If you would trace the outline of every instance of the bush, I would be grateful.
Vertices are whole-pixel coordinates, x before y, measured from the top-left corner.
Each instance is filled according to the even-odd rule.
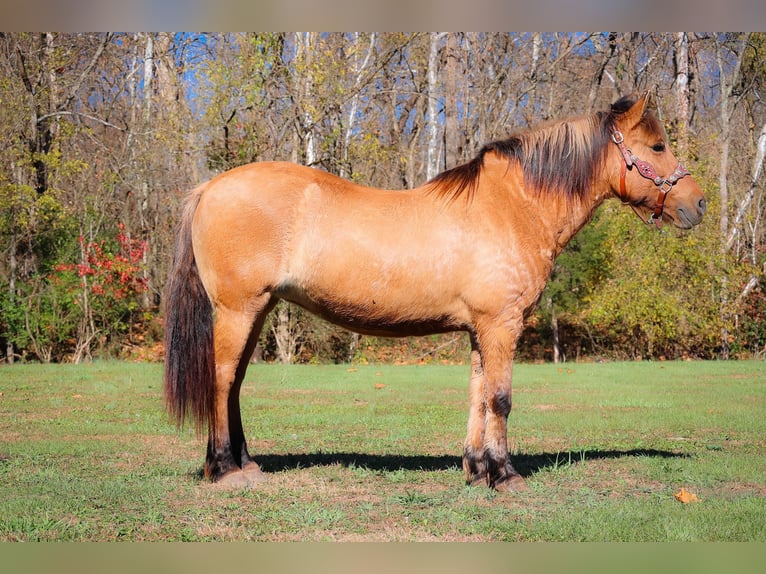
[[[146,242],[130,239],[121,223],[117,228],[115,240],[86,241],[84,237],[78,238],[80,256],[78,262],[61,262],[54,264],[49,272],[35,275],[17,288],[15,305],[11,303],[7,293],[0,301],[0,309],[4,322],[5,335],[24,356],[31,355],[44,362],[69,359],[75,362],[91,357],[94,349],[105,350],[111,344],[118,344],[130,333],[133,325],[144,320],[140,312],[142,295],[148,288],[143,260],[147,247]]]

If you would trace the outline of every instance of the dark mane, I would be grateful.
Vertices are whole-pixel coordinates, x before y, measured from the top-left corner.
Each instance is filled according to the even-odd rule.
[[[605,159],[612,128],[617,118],[631,107],[635,100],[625,96],[613,104],[608,112],[599,112],[588,117],[572,118],[513,135],[507,139],[486,144],[471,161],[441,173],[427,183],[432,191],[442,197],[452,200],[464,194],[471,197],[476,190],[487,153],[493,153],[507,160],[511,164],[516,163],[522,167],[525,185],[541,194],[556,194],[568,200],[576,201],[587,195],[595,176],[601,168]],[[653,132],[662,133],[662,127],[654,114],[645,114],[642,121],[647,129]]]

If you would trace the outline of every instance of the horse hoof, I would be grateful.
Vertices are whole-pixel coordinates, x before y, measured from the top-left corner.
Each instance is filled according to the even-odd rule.
[[[269,480],[269,475],[263,472],[258,464],[254,462],[246,464],[241,471],[245,474],[252,484],[262,483]]]
[[[495,490],[502,492],[520,492],[528,490],[529,488],[526,482],[522,476],[518,474],[515,474],[508,477],[502,481],[494,485]]]
[[[258,469],[249,471],[241,470],[230,471],[217,480],[214,484],[221,489],[232,490],[245,489],[252,488],[258,484],[266,480],[265,474]]]
[[[472,478],[467,478],[466,484],[471,487],[488,487],[488,480],[486,475],[477,475]]]

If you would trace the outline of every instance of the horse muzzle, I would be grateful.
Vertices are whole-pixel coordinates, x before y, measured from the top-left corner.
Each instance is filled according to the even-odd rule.
[[[674,222],[678,228],[689,229],[699,224],[702,220],[707,208],[706,200],[703,196],[695,204],[687,205],[678,205],[675,211],[676,215]]]

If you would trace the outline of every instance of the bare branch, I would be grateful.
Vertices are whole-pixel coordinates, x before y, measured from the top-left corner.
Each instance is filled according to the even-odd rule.
[[[82,71],[76,82],[72,85],[68,95],[59,107],[59,110],[64,110],[70,105],[75,98],[83,83],[88,77],[100,58],[105,48],[111,41],[114,35],[113,33],[106,33],[91,59],[84,69]]]
[[[758,140],[756,157],[754,162],[752,175],[751,184],[740,203],[735,217],[728,234],[725,247],[726,251],[730,251],[733,246],[736,238],[739,233],[739,227],[751,204],[758,186],[758,182],[760,178],[766,153],[766,123],[761,130]]]
[[[120,131],[126,132],[128,129],[116,125],[104,120],[91,115],[80,112],[75,112],[63,110],[43,115],[37,118],[38,122],[41,122],[52,117],[69,116],[73,116],[82,117]]]

